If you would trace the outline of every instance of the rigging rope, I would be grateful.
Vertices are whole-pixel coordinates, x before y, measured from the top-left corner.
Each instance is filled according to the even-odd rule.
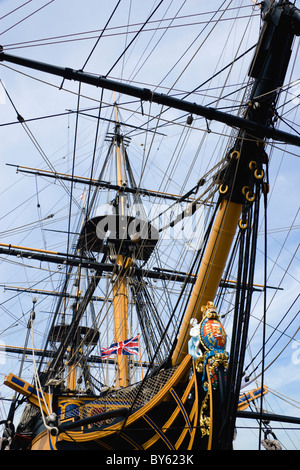
[[[106,77],[109,75],[114,68],[124,55],[131,45],[133,43],[150,19],[155,13],[163,2],[165,0],[161,0],[160,2],[150,15],[147,20],[146,20],[133,38],[129,43],[121,54],[115,62],[111,67],[105,76]]]
[[[55,173],[56,173],[55,169],[45,153],[36,139],[24,119],[19,113],[10,95],[7,90],[2,81],[1,82],[1,83],[10,102],[17,115],[17,119],[21,124],[30,139],[39,153],[42,157],[49,168]],[[69,191],[67,187],[63,181],[58,177],[58,179],[60,183],[66,191],[68,193],[70,192]],[[74,202],[80,209],[80,207],[78,203],[74,198]]]
[[[265,348],[266,326],[267,302],[267,277],[268,279],[267,272],[267,193],[268,192],[264,191],[264,239],[264,283],[263,306],[263,323],[262,346],[262,377],[261,381],[264,385],[264,378],[265,356]],[[259,424],[259,442],[261,442],[262,428],[263,422],[260,417]],[[263,411],[263,393],[261,393],[260,404],[260,410]],[[267,184],[269,183],[267,180]]]
[[[50,1],[41,7],[30,14],[28,15],[24,18],[8,28],[0,33],[1,34],[3,34],[10,30],[14,27],[16,26],[27,19],[35,14],[47,6],[55,1],[56,0],[50,0]],[[27,3],[29,3],[28,1]],[[23,6],[22,4],[21,6]],[[6,14],[5,16],[7,16]]]
[[[34,337],[34,329],[33,327],[35,318],[35,314],[34,310],[32,310],[30,318],[28,327],[31,331],[32,345],[32,353],[34,372],[34,379],[40,411],[44,426],[48,430],[55,433],[55,435],[58,435],[59,431],[57,427],[53,425],[56,421],[56,415],[52,411],[52,406],[50,402],[48,406],[39,377],[38,372],[35,356]],[[41,401],[41,398],[42,398],[47,414],[45,417]],[[49,401],[51,399],[49,393]]]
[[[74,38],[86,34],[97,33],[103,31],[98,29],[99,30],[92,30],[75,33],[44,38],[8,44],[4,46],[6,50],[11,50],[20,48],[24,48],[41,46],[64,43],[86,40],[97,39],[97,36],[91,36]],[[167,30],[171,28],[179,28],[199,25],[217,21],[219,20],[209,20],[207,21],[201,21],[190,23],[183,23],[175,25],[161,26],[145,29],[142,32],[148,32],[160,30]],[[186,18],[190,16],[195,17],[200,15],[221,12],[222,10],[214,11],[199,13],[194,13],[196,14],[169,18],[164,18],[157,20],[149,21],[149,23],[155,23],[165,21],[173,21],[177,19]],[[104,37],[109,37],[123,35],[128,33],[133,34],[138,32],[138,30],[132,30],[130,31],[109,33],[104,35]],[[107,28],[107,30],[114,30],[142,25],[142,23],[132,23],[134,24],[118,26]],[[220,21],[225,21],[248,18],[249,15],[242,15],[237,18],[235,17],[220,19]],[[229,11],[244,8],[249,8],[247,5],[245,6],[240,6],[226,9]],[[66,38],[70,38],[75,37],[72,39],[63,39]],[[252,16],[261,16],[259,15],[250,15]],[[50,42],[44,42],[46,41],[52,41]]]
[[[118,2],[112,12],[104,27],[101,31],[101,33],[98,38],[92,49],[85,62],[82,68],[82,70],[85,68],[92,55],[98,44],[103,35],[107,28],[119,5],[121,1],[122,0],[118,0]]]
[[[32,1],[33,0],[29,0],[27,1],[21,5],[12,10],[8,13],[4,15],[1,18],[0,16],[0,20],[1,20],[13,13],[24,6]]]

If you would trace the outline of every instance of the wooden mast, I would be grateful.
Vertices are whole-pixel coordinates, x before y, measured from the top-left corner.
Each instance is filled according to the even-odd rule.
[[[113,282],[113,300],[114,322],[114,336],[115,342],[120,342],[128,339],[128,306],[127,301],[128,297],[127,286],[126,272],[123,271],[124,265],[127,261],[120,252],[117,255],[116,263],[119,267],[119,272]],[[126,176],[124,170],[124,164],[123,155],[121,147],[121,139],[117,106],[115,104],[115,113],[117,122],[114,139],[116,151],[116,167],[117,185],[122,189],[126,184]],[[126,387],[129,383],[129,379],[128,356],[117,354],[116,357],[116,372],[115,383],[117,388]],[[117,211],[119,216],[126,216],[127,198],[123,192],[119,192],[118,197]]]

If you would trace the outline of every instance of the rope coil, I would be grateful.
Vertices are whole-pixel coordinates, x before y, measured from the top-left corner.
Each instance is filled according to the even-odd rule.
[[[263,441],[262,442],[263,447],[267,450],[282,450],[281,444],[280,443],[273,432],[268,431],[266,432],[265,433],[265,437]],[[274,439],[269,439],[267,434],[271,434],[273,438]]]

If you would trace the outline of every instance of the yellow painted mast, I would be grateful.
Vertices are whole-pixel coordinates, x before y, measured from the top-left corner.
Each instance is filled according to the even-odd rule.
[[[204,253],[201,265],[181,327],[172,357],[172,365],[181,362],[188,352],[188,346],[190,326],[190,319],[195,318],[200,322],[202,315],[201,306],[206,305],[208,301],[213,301],[220,283],[221,279],[228,257],[229,253],[236,231],[237,226],[241,215],[242,208],[242,204],[227,201],[223,199],[220,204],[218,210],[212,229],[208,244]]]
[[[128,298],[126,273],[122,269],[125,263],[129,261],[123,258],[122,254],[118,253],[116,263],[120,268],[120,273],[116,275],[116,278],[113,282],[113,299],[114,321],[114,336],[115,342],[120,342],[128,339],[128,307],[127,300]],[[120,188],[124,187],[126,184],[126,176],[125,176],[123,155],[121,149],[121,141],[119,131],[119,124],[117,124],[115,136],[116,160],[116,169],[117,183]],[[115,384],[117,388],[126,387],[129,383],[129,377],[128,356],[116,354],[116,371]],[[118,208],[118,212],[121,217],[126,215],[127,196],[123,193],[119,193]],[[119,122],[118,115],[117,106],[115,106],[116,121]]]
[[[117,278],[114,282],[113,287],[113,298],[114,320],[114,333],[115,341],[118,342],[128,339],[128,316],[127,293],[127,288],[126,275],[122,274],[117,276]],[[129,384],[128,356],[116,354],[116,366],[117,366],[115,382],[116,382],[116,388],[125,387]],[[118,266],[122,266],[123,256],[119,254],[117,261]]]

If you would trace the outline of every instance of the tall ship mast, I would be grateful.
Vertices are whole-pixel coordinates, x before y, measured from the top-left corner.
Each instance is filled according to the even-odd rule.
[[[259,30],[252,46],[237,52],[227,65],[222,64],[203,84],[182,94],[176,82],[166,90],[123,77],[125,59],[146,29],[167,32],[179,21],[187,21],[183,27],[195,27],[196,12],[187,14],[189,2],[179,1],[162,12],[163,2],[154,5],[150,13],[139,7],[135,12],[145,18],[105,76],[100,63],[88,73],[89,62],[109,33],[118,29],[113,22],[121,3],[117,1],[83,66],[75,68],[49,61],[11,53],[18,43],[2,43],[0,60],[7,77],[2,83],[5,108],[9,105],[17,120],[1,124],[4,133],[15,125],[25,131],[44,165],[36,165],[24,145],[24,154],[12,157],[5,139],[6,171],[16,170],[16,178],[26,179],[26,190],[15,194],[26,202],[26,191],[33,190],[39,219],[25,223],[22,202],[17,205],[21,220],[5,229],[0,245],[2,265],[6,265],[2,308],[5,316],[0,348],[4,356],[3,389],[2,450],[31,450],[168,451],[229,450],[236,448],[240,419],[248,433],[254,420],[260,449],[281,450],[285,445],[278,436],[277,423],[288,423],[293,434],[300,421],[295,413],[276,413],[265,408],[277,373],[275,363],[289,345],[293,352],[293,366],[298,361],[297,293],[292,292],[276,325],[267,315],[269,298],[284,290],[282,281],[273,279],[269,270],[268,205],[273,188],[271,152],[281,147],[295,161],[299,155],[300,138],[296,126],[281,111],[290,101],[281,102],[284,91],[296,89],[297,81],[286,76],[296,70],[295,47],[300,35],[300,11],[294,2],[280,1],[249,2],[247,20],[259,19]],[[67,90],[76,106],[29,120],[20,109],[13,80],[16,73],[26,80],[36,80],[59,95]],[[49,121],[68,118],[67,156],[56,160],[55,153],[47,155],[39,142],[45,135],[35,136],[30,128],[40,120]],[[205,24],[213,31],[232,14],[241,20],[243,8],[232,2],[216,2],[216,10],[200,13],[211,17]],[[224,77],[238,60],[247,61],[248,81],[239,86],[243,94],[240,104],[219,106],[231,98],[238,84]],[[224,81],[220,97],[211,104],[196,99],[198,90],[220,75]],[[214,164],[206,162],[206,171],[200,166],[199,154],[206,158],[204,140],[212,137],[220,138],[213,152],[219,154]],[[72,34],[22,43],[24,47],[68,41]],[[181,127],[180,136],[168,162],[169,128]],[[187,139],[201,122],[202,141],[199,145],[199,133],[186,154]],[[21,324],[23,344],[6,342]],[[283,336],[285,344],[270,362],[268,356]],[[20,296],[25,297],[21,316],[12,310]],[[46,136],[56,149],[55,135],[49,123]],[[123,61],[122,76],[116,78],[112,70]],[[35,246],[35,229],[40,229],[43,241]],[[142,135],[144,140],[138,152],[134,142]],[[298,107],[298,97],[292,95],[292,111]],[[70,139],[70,119],[74,119],[74,138]],[[202,50],[200,46],[188,61],[189,65]],[[87,107],[82,104],[87,98],[97,105]],[[163,45],[156,45],[161,58],[165,52]],[[10,221],[16,219],[4,202]],[[296,449],[300,438],[293,435],[293,445]],[[288,267],[298,257],[296,248]],[[23,268],[21,281],[16,267]],[[4,15],[13,15],[22,5]],[[261,305],[258,309],[256,295],[260,295]],[[169,185],[174,178],[177,191]],[[82,120],[93,125],[81,127]],[[286,125],[283,129],[276,124],[281,121]],[[207,142],[207,154],[213,150]],[[242,41],[248,31],[245,25]],[[168,28],[160,27],[168,20]],[[189,152],[194,147],[195,158]]]

